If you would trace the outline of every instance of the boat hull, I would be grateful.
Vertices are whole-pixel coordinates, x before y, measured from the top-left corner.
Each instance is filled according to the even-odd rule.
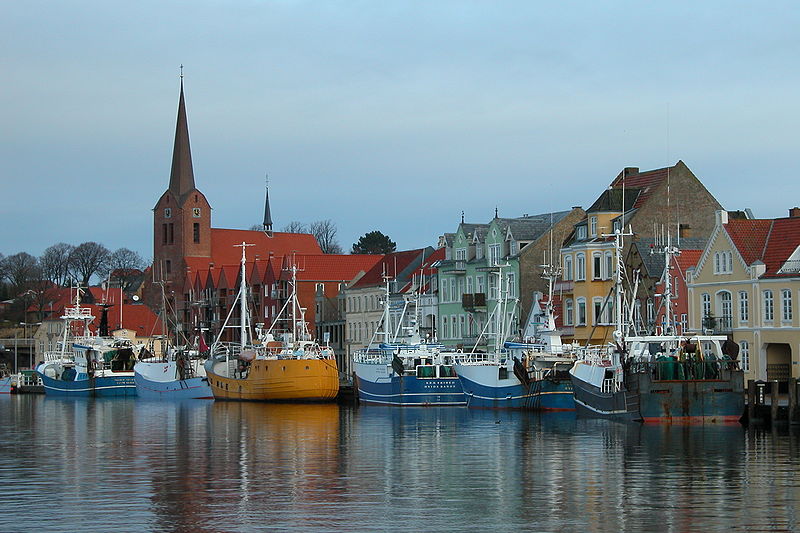
[[[138,397],[150,399],[176,400],[193,399],[214,399],[213,393],[206,377],[202,375],[182,380],[177,378],[177,367],[175,362],[162,362],[158,363],[148,362],[138,362],[134,368],[135,381]],[[199,365],[198,370],[204,371],[203,367]]]
[[[367,404],[401,406],[465,406],[467,401],[458,377],[448,377],[422,378],[412,375],[399,376],[391,371],[387,365],[378,363],[374,364],[355,362],[354,366],[359,402]]]
[[[136,396],[136,388],[133,373],[127,372],[123,375],[116,375],[69,381],[55,379],[39,372],[44,388],[45,394],[49,396],[94,397],[127,397]]]
[[[338,368],[334,359],[255,359],[250,366],[245,378],[227,377],[221,372],[214,369],[221,365],[226,365],[224,361],[219,362],[209,361],[206,365],[207,376],[215,399],[243,401],[306,401],[315,402],[332,401],[337,397],[339,388]]]
[[[712,423],[738,423],[745,411],[745,396],[743,372],[736,370],[720,372],[720,380],[653,380],[649,372],[638,372],[630,374],[626,380],[632,390],[638,390],[640,398],[640,411],[644,422],[655,423],[664,422],[697,424]]]
[[[545,379],[533,381],[527,386],[522,383],[511,372],[506,379],[499,379],[499,367],[495,365],[456,365],[456,371],[462,384],[468,406],[474,408],[501,409],[520,409],[550,411],[575,411],[571,382],[567,380],[555,380]]]
[[[12,387],[12,376],[7,376],[0,379],[0,394],[10,394]]]

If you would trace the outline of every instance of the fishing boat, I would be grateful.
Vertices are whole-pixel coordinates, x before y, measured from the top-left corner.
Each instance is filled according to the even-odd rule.
[[[623,321],[623,265],[621,258],[623,232],[616,230],[614,234],[616,263],[613,343],[606,346],[586,348],[570,370],[576,406],[581,415],[634,421],[703,423],[714,422],[738,422],[744,413],[744,378],[735,359],[738,351],[735,344],[725,336],[703,335],[681,336],[673,334],[671,302],[673,298],[671,286],[671,256],[680,251],[671,244],[668,233],[662,250],[665,255],[663,304],[666,308],[666,321],[662,332],[657,335],[625,335],[626,325]]]
[[[176,332],[176,339],[164,338],[159,339],[158,350],[161,355],[156,355],[156,342],[151,343],[151,348],[141,355],[134,367],[134,376],[138,397],[162,400],[214,399],[204,368],[205,358],[200,355],[208,352],[201,346],[192,350],[188,345],[188,340],[184,338],[180,345],[177,341],[177,328],[173,328]],[[162,282],[162,318],[165,331],[169,331],[168,322],[167,300],[165,296]],[[200,345],[204,341],[200,335]]]
[[[0,394],[8,394],[12,393],[13,377],[7,365],[3,364],[0,364]]]
[[[130,341],[92,334],[88,326],[95,319],[90,308],[80,306],[82,290],[79,286],[76,290],[75,304],[66,308],[62,317],[64,324],[64,331],[56,351],[45,352],[44,361],[37,366],[36,371],[40,375],[46,395],[83,397],[98,396],[136,396],[133,367],[136,361],[135,348]]]
[[[503,318],[509,316],[507,290],[504,286],[503,265],[492,267],[490,275],[498,275],[498,301],[487,323],[487,328],[493,319],[495,324],[495,345],[493,351],[478,354],[473,347],[472,353],[459,354],[455,367],[470,407],[500,409],[555,410],[575,410],[568,370],[575,361],[569,345],[562,345],[560,333],[556,329],[552,301],[552,282],[558,272],[545,266],[545,277],[550,279],[550,295],[545,310],[546,327],[538,332],[532,342],[513,342],[505,340],[509,335],[510,323]]]
[[[226,342],[221,340],[226,328],[238,328],[230,322],[236,304],[231,309],[219,334],[211,347],[211,357],[205,362],[205,370],[215,398],[224,400],[277,401],[330,401],[336,398],[339,388],[339,373],[333,350],[329,347],[320,345],[310,337],[297,296],[296,265],[291,265],[291,296],[287,299],[276,320],[267,331],[256,329],[256,336],[252,333],[247,306],[248,290],[245,281],[246,243],[241,243],[242,250],[240,287],[237,297],[239,308],[239,342]],[[288,320],[291,324],[281,335],[277,331],[277,325]]]
[[[404,338],[398,338],[410,301],[406,300],[395,331],[391,332],[390,315],[390,286],[388,277],[384,275],[385,289],[383,315],[366,349],[354,353],[353,362],[359,401],[366,404],[401,406],[465,406],[466,402],[462,387],[454,368],[455,353],[443,351],[444,345],[426,343],[420,338],[418,316],[413,318]],[[382,336],[384,340],[375,345],[375,341]]]

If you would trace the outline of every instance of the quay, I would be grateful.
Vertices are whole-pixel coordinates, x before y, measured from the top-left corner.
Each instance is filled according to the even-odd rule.
[[[748,425],[796,424],[800,424],[800,411],[798,407],[798,379],[793,377],[785,381],[771,380],[767,381],[753,380],[748,380],[747,385],[746,413],[743,422]]]

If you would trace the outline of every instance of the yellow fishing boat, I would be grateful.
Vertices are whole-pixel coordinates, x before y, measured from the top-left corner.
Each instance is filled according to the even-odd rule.
[[[233,306],[217,339],[211,347],[212,355],[205,364],[206,371],[215,399],[249,401],[330,401],[336,398],[339,388],[339,373],[333,350],[327,346],[321,346],[310,338],[296,294],[296,268],[292,267],[292,293],[281,312],[281,317],[291,304],[291,332],[285,332],[279,342],[272,330],[280,323],[278,319],[266,333],[256,329],[256,339],[252,338],[247,307],[247,288],[245,282],[245,252],[246,244],[242,242],[242,270],[240,288],[237,298],[240,304],[240,343],[221,342],[222,333],[228,325],[235,306]]]

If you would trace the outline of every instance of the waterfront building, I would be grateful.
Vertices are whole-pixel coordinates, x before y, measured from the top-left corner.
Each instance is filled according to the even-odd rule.
[[[580,207],[572,210],[513,218],[501,218],[497,215],[487,224],[464,223],[463,219],[455,233],[446,235],[439,240],[448,246],[444,258],[438,265],[439,299],[439,341],[448,346],[471,350],[476,343],[485,349],[488,337],[495,333],[495,322],[489,319],[498,301],[498,278],[493,273],[499,265],[503,265],[504,286],[508,291],[507,298],[515,301],[504,319],[511,322],[510,330],[517,336],[521,335],[521,318],[528,318],[533,301],[533,293],[546,291],[546,282],[541,278],[542,264],[550,258],[571,229],[573,224],[584,216]]]
[[[739,346],[739,359],[746,379],[787,381],[789,377],[800,377],[800,318],[795,310],[800,293],[800,208],[789,209],[789,217],[771,219],[733,218],[727,211],[717,211],[716,225],[696,266],[688,274],[689,318],[692,331],[730,335]]]
[[[340,367],[340,371],[351,374],[352,370],[352,355],[355,351],[367,348],[371,342],[381,342],[375,338],[375,333],[380,326],[384,311],[384,302],[387,278],[390,286],[390,331],[401,331],[405,327],[409,327],[416,313],[409,290],[413,285],[414,274],[434,253],[432,246],[427,248],[390,253],[383,256],[365,273],[353,279],[344,289],[347,363],[345,367]],[[408,300],[409,307],[405,307]]]
[[[586,211],[586,216],[576,224],[561,250],[562,281],[556,284],[555,291],[561,295],[563,305],[564,337],[581,343],[601,344],[611,339],[613,311],[613,276],[615,269],[613,231],[633,229],[634,237],[626,240],[623,257],[629,258],[632,245],[638,240],[665,234],[668,223],[672,226],[676,239],[697,238],[705,240],[714,228],[714,212],[722,208],[719,203],[681,160],[675,166],[642,172],[636,167],[625,168]],[[660,278],[663,268],[652,272],[650,280],[640,284],[636,297],[635,307],[641,310],[643,305],[648,316],[640,322],[655,325],[656,313],[653,287]],[[627,270],[632,273],[631,265],[627,265]]]

